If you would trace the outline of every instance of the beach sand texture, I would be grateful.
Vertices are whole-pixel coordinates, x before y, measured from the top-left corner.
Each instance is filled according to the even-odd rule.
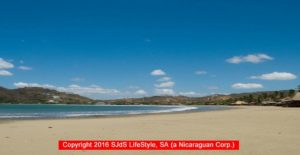
[[[55,155],[97,155],[101,154],[110,155],[148,155],[152,154],[159,155],[210,155],[208,154],[221,155],[227,154],[234,155],[300,155],[300,108],[264,107],[238,107],[237,109],[217,111],[170,114],[146,115],[123,117],[75,119],[37,120],[9,121],[0,121],[0,155]],[[182,140],[232,139],[240,140],[240,151],[58,151],[57,141],[61,139],[96,140],[117,140],[121,139],[126,140],[150,140],[154,139],[171,140],[175,139]]]

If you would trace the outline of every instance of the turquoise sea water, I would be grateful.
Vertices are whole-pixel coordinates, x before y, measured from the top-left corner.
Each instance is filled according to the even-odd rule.
[[[186,111],[193,111],[197,110],[204,111],[224,109],[224,107],[216,106],[201,106],[197,107],[185,106],[158,106],[128,105],[124,106],[118,105],[61,105],[55,104],[57,105],[45,105],[35,104],[31,105],[19,104],[0,104],[0,119],[15,118],[58,118],[77,117],[100,116],[122,115],[139,114],[156,113],[160,113]]]

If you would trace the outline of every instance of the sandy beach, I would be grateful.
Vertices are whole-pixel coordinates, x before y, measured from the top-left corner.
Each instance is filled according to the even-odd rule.
[[[72,119],[36,120],[0,121],[0,155],[51,155],[55,154],[72,155],[77,155],[81,154],[90,155],[94,154],[119,155],[174,154],[196,154],[194,155],[221,154],[262,155],[280,155],[284,154],[293,155],[298,155],[300,151],[300,123],[300,108],[265,107],[238,107],[237,109],[217,111],[170,114],[146,115],[123,117]],[[240,151],[137,151],[58,151],[57,141],[61,139],[96,140],[132,139],[137,140],[144,140],[159,139],[166,140],[170,139],[187,140],[220,139],[235,139],[240,140]]]

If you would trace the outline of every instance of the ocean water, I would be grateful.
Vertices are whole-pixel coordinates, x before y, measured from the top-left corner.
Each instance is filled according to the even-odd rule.
[[[60,118],[77,117],[100,116],[125,115],[139,114],[160,113],[174,112],[187,111],[197,111],[195,110],[203,111],[218,110],[223,109],[226,107],[216,106],[199,106],[195,107],[189,106],[157,106],[151,105],[147,106],[141,105],[70,105],[56,104],[51,105],[31,104],[30,105],[26,104],[0,104],[0,119],[7,119],[12,118],[17,119],[17,118],[21,119],[28,118]]]

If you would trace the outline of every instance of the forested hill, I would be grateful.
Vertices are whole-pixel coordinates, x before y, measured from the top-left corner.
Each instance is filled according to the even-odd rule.
[[[53,103],[72,104],[94,103],[94,100],[74,94],[67,93],[49,89],[33,87],[24,88],[12,89],[8,89],[1,87],[0,88],[0,103],[22,103],[26,104],[27,103],[31,104],[35,103]]]
[[[264,102],[278,102],[283,99],[289,99],[294,96],[296,90],[269,91],[265,92],[257,92],[236,94],[224,95],[214,95],[202,97],[171,96],[155,96],[139,98],[129,98],[109,100],[95,100],[75,94],[63,92],[58,91],[49,89],[34,87],[23,88],[13,89],[7,89],[0,86],[0,103],[10,103],[15,104],[22,103],[26,104],[49,103],[54,104],[58,103],[63,104],[116,104],[121,105],[144,104],[155,104],[159,105],[172,104],[197,105],[204,105],[209,104],[220,105],[224,105],[233,103],[237,101],[243,101],[253,105],[260,105]]]
[[[97,101],[98,103],[109,104],[158,104],[156,105],[163,104],[173,104],[196,105],[210,104],[217,105],[224,105],[231,104],[237,101],[244,101],[250,104],[255,105],[260,105],[264,102],[268,101],[269,102],[278,102],[283,99],[289,99],[294,96],[296,91],[294,90],[283,90],[281,91],[270,91],[260,92],[244,93],[236,94],[222,95],[220,94],[202,97],[197,97],[175,96],[155,96],[140,98],[128,98],[124,99],[108,100]]]

